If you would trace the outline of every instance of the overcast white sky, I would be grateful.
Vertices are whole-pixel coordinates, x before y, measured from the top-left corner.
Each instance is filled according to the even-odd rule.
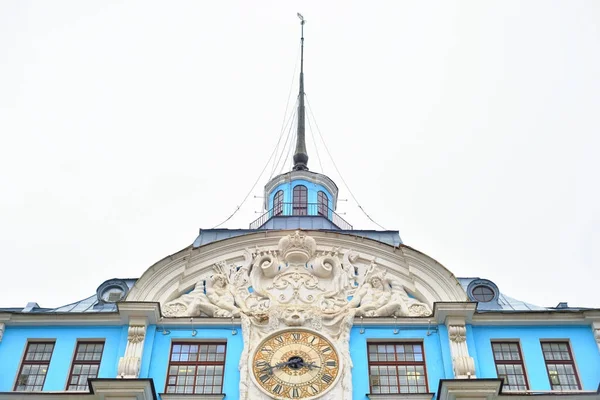
[[[59,306],[92,295],[102,282],[113,277],[135,278],[160,259],[191,244],[201,228],[210,228],[226,218],[242,200],[266,162],[279,136],[299,46],[298,10],[306,16],[306,91],[320,128],[344,178],[366,211],[385,228],[399,230],[405,243],[435,258],[459,277],[477,276],[494,281],[505,294],[546,307],[567,300],[570,305],[600,307],[598,291],[600,276],[600,137],[600,1],[327,2],[71,1],[2,1],[0,7],[0,307],[21,306],[32,300],[44,307]],[[261,208],[261,199],[251,198],[225,228],[246,228]],[[374,229],[350,199],[338,208],[356,228]],[[340,198],[351,198],[321,147],[324,172],[340,185]],[[308,132],[311,170],[322,172]],[[270,172],[261,179],[252,195],[260,196]]]

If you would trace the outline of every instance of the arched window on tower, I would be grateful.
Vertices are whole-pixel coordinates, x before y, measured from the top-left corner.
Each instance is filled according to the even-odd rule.
[[[323,191],[319,191],[318,194],[318,214],[323,216],[328,217],[328,211],[329,207],[328,202],[328,196]]]
[[[281,189],[274,195],[273,204],[273,215],[275,216],[282,215],[283,213],[283,199],[284,193]]]
[[[294,187],[293,192],[293,215],[307,215],[307,189],[304,185],[299,185]]]

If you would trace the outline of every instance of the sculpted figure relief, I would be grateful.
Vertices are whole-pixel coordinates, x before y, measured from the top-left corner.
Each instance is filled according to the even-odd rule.
[[[223,274],[217,273],[210,278],[210,284],[205,286],[203,282],[197,284],[191,292],[165,304],[163,308],[163,312],[165,316],[197,316],[202,314],[213,317],[240,317],[240,310],[235,304],[234,294],[231,292],[232,287],[228,283],[227,277]]]
[[[317,252],[315,239],[298,232],[280,239],[278,250],[257,250],[248,253],[247,262],[243,266],[227,265],[223,262],[214,265],[214,272],[205,287],[205,280],[197,284],[191,292],[163,305],[164,315],[168,317],[177,316],[239,317],[241,313],[262,320],[268,319],[269,312],[278,308],[320,313],[324,317],[331,317],[355,308],[355,315],[369,317],[412,316],[428,316],[432,312],[428,305],[410,297],[400,281],[389,275],[373,261],[358,263],[359,255],[350,250],[342,255],[339,248]],[[284,322],[289,326],[297,325],[300,321],[284,318]]]
[[[356,307],[356,316],[377,317],[404,316],[426,316],[432,313],[427,305],[409,297],[403,286],[399,281],[392,279],[386,277],[385,271],[375,270],[376,272],[372,274],[360,288],[350,303],[352,307]]]
[[[240,317],[244,344],[243,355],[239,365],[240,373],[240,398],[244,400],[266,399],[265,394],[253,383],[247,360],[251,351],[274,332],[292,329],[310,329],[325,335],[337,345],[344,368],[339,384],[320,398],[327,400],[350,400],[353,396],[350,370],[352,366],[349,350],[349,338],[355,315],[370,317],[411,316],[425,316],[431,313],[429,306],[409,296],[400,280],[386,273],[385,269],[377,265],[374,259],[348,249],[335,248],[318,250],[315,239],[297,230],[294,234],[280,238],[277,249],[248,249],[243,261],[220,262],[213,265],[213,275],[196,284],[192,291],[163,305],[163,312],[166,317],[195,316],[224,317]]]

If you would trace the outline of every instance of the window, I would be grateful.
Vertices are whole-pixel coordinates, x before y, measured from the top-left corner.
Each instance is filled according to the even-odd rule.
[[[222,391],[226,346],[226,342],[173,342],[172,347],[166,386],[165,393],[206,394],[220,394]]]
[[[104,342],[78,342],[73,360],[66,391],[88,391],[88,378],[97,378],[104,346]]]
[[[492,348],[498,377],[504,381],[503,388],[504,391],[523,391],[528,390],[527,378],[519,343],[515,342],[494,342]]]
[[[28,342],[25,355],[22,361],[20,370],[14,390],[17,391],[41,391],[43,387],[54,347],[54,342]]]
[[[494,291],[490,287],[483,285],[479,285],[472,289],[472,294],[475,300],[479,301],[480,302],[488,302],[494,299],[495,295]]]
[[[307,189],[304,185],[294,186],[293,193],[293,215],[307,215]]]
[[[425,360],[422,343],[368,343],[370,390],[372,394],[415,393],[428,393],[427,384]]]
[[[318,214],[327,217],[328,215],[329,206],[328,201],[328,197],[323,191],[319,191],[318,194]]]
[[[571,350],[568,342],[542,342],[541,344],[549,378],[552,390],[558,391],[581,390],[581,385],[576,372]]]
[[[284,192],[280,190],[275,194],[273,202],[273,215],[275,216],[282,215],[283,211],[283,200]]]

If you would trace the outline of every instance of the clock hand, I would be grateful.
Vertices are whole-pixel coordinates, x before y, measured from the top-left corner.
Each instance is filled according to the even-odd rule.
[[[286,365],[288,363],[283,363],[281,362],[274,365],[269,365],[262,369],[261,372],[266,372],[270,375],[273,375],[273,369],[278,368],[280,368]]]
[[[304,364],[301,366],[305,366],[310,370],[312,370],[314,368],[320,368],[317,364],[316,366],[316,362],[304,363],[305,362],[301,363]]]
[[[265,372],[271,375],[273,374],[273,370],[274,366],[268,365],[260,370],[260,372]]]
[[[288,361],[286,362],[280,362],[276,364],[271,368],[282,368],[288,365],[289,365],[290,362]]]

